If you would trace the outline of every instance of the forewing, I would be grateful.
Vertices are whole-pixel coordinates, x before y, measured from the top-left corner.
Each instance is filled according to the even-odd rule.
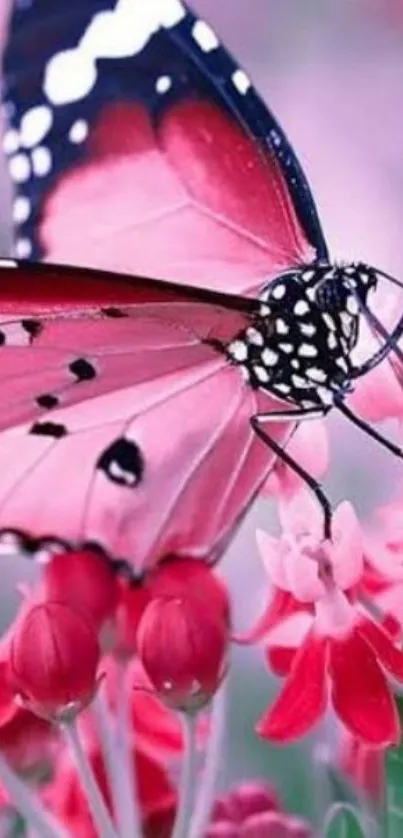
[[[4,140],[16,194],[14,210],[17,255],[134,272],[240,292],[255,286],[263,279],[294,263],[325,255],[326,249],[310,191],[294,154],[279,125],[257,95],[244,72],[234,63],[209,26],[194,16],[180,0],[85,0],[35,0],[27,7],[15,6],[5,58],[5,101],[9,124]]]

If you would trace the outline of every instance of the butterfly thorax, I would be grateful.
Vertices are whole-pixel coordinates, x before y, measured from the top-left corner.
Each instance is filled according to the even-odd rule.
[[[324,406],[331,407],[337,399],[351,391],[354,374],[352,351],[357,345],[361,320],[369,291],[376,286],[376,271],[362,263],[340,266],[321,263],[302,267],[288,271],[266,285],[259,295],[259,307],[249,326],[236,335],[226,349],[233,363],[239,365],[244,376],[252,387],[265,390],[282,399],[302,407]]]

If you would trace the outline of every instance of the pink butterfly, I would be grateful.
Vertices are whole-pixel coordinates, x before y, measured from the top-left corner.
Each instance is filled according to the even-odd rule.
[[[137,571],[172,553],[213,560],[219,556],[280,455],[298,469],[283,449],[298,419],[324,414],[335,404],[347,412],[344,399],[356,379],[395,347],[390,336],[379,355],[373,341],[364,358],[353,360],[364,315],[371,318],[370,338],[385,331],[366,303],[381,275],[365,265],[332,267],[311,195],[298,162],[280,127],[210,28],[178,0],[150,0],[129,4],[119,0],[35,0],[26,8],[15,7],[5,59],[5,107],[10,122],[3,141],[15,190],[16,257],[124,271],[127,275],[18,262],[3,266],[0,285],[2,407],[0,411],[0,529],[13,532],[32,550],[48,538],[100,543],[113,557],[129,560]],[[330,507],[318,484],[300,469],[324,505],[327,535],[330,531]],[[399,318],[391,336],[400,335]],[[172,282],[142,279],[143,274]]]

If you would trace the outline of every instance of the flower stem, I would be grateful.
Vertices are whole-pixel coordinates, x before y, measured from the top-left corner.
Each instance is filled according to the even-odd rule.
[[[128,679],[130,671],[122,661],[119,666],[118,677],[117,703],[116,714],[116,747],[119,768],[118,781],[119,810],[117,814],[121,838],[142,838],[142,829],[139,799],[137,789],[136,766],[133,741],[134,733],[132,729],[132,721],[130,712],[131,704],[131,686]]]
[[[81,740],[77,726],[76,721],[62,725],[62,730],[67,743],[69,747],[76,766],[83,790],[85,794],[99,838],[117,838],[117,834],[105,804],[95,777],[88,757]]]
[[[228,675],[222,683],[220,688],[214,699],[210,720],[210,734],[206,754],[203,775],[190,827],[188,838],[202,838],[207,829],[215,796],[218,776],[222,763],[227,717],[227,707]]]
[[[171,838],[189,838],[189,827],[192,815],[194,792],[196,781],[197,755],[196,740],[196,722],[197,716],[189,713],[182,713],[181,716],[184,738],[184,751],[182,768],[179,791],[177,814]]]
[[[2,755],[0,755],[0,781],[8,793],[13,804],[22,817],[25,821],[30,834],[34,832],[40,838],[69,838],[68,834],[53,818],[45,809],[41,803],[38,796],[34,795],[26,784],[16,775]]]

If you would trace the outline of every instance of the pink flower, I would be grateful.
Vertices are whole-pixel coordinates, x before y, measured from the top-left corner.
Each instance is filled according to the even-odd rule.
[[[211,823],[204,838],[308,838],[314,834],[308,824],[298,817],[286,813],[281,810],[280,802],[276,793],[270,786],[258,781],[241,783],[229,793],[216,801],[213,811]]]
[[[292,457],[316,479],[321,479],[326,472],[329,462],[329,445],[327,427],[323,420],[302,422],[296,430],[290,442],[287,450]],[[263,488],[262,494],[268,496],[288,498],[300,490],[304,484],[299,476],[281,460],[277,459],[275,466]]]
[[[305,491],[281,510],[284,532],[280,540],[259,532],[258,540],[265,568],[274,589],[268,608],[245,640],[256,641],[266,635],[268,642],[266,652],[268,664],[279,674],[288,676],[275,704],[259,720],[258,731],[263,737],[284,742],[303,735],[323,716],[330,702],[347,729],[369,744],[379,746],[396,743],[400,735],[400,726],[392,694],[385,676],[384,669],[403,681],[403,653],[394,645],[394,638],[357,605],[356,592],[365,570],[361,529],[351,505],[344,501],[333,514],[333,542],[321,542],[322,518],[318,506]]]

